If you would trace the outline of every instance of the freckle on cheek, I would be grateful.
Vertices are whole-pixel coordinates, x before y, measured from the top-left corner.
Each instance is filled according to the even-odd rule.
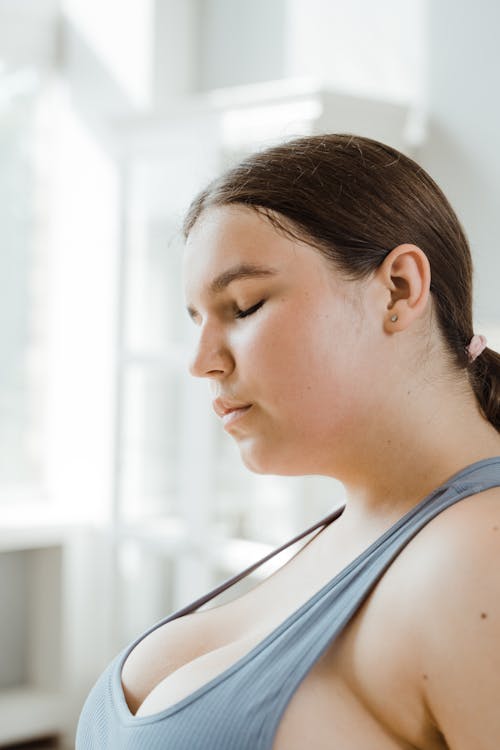
[[[487,613],[483,612],[481,614],[481,619],[483,619],[487,618]]]
[[[499,527],[496,525],[494,527],[493,525],[493,530],[496,531],[497,531]]]
[[[423,675],[423,679],[426,680],[428,680],[428,675],[424,673]]]

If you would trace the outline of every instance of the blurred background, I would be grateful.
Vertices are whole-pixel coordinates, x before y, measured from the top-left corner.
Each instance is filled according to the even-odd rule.
[[[328,478],[255,476],[241,465],[237,449],[212,412],[206,383],[192,380],[185,369],[193,335],[182,297],[180,222],[191,197],[211,178],[251,150],[302,134],[348,131],[385,141],[420,161],[449,196],[469,236],[475,269],[475,331],[485,334],[491,347],[500,349],[498,282],[500,275],[500,5],[493,0],[350,0],[39,0],[0,0],[0,747],[73,747],[77,718],[91,685],[118,651],[148,627],[247,566],[342,504],[342,485]],[[285,562],[299,548],[294,545],[230,590],[232,599]]]

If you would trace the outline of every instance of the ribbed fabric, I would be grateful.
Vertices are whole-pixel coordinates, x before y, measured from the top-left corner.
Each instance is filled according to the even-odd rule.
[[[294,692],[312,667],[342,631],[400,551],[430,520],[459,500],[500,484],[500,455],[475,462],[455,474],[415,506],[248,653],[219,675],[171,707],[149,716],[134,716],[127,707],[121,684],[121,668],[127,656],[140,641],[159,626],[196,608],[244,575],[236,576],[204,597],[155,624],[120,652],[101,675],[86,699],[77,728],[75,750],[271,750],[280,720]],[[274,554],[324,523],[324,520],[276,550]],[[338,510],[326,518],[331,520],[339,515]]]

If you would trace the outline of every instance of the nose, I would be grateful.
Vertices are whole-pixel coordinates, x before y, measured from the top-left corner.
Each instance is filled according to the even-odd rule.
[[[195,377],[217,377],[230,373],[234,367],[234,360],[224,340],[214,331],[210,331],[208,327],[201,331],[198,343],[192,356],[189,361],[188,368],[190,374]]]

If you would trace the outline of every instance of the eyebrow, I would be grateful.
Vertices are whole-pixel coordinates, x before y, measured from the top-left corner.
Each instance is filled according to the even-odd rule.
[[[211,281],[208,288],[210,295],[215,296],[221,293],[233,282],[237,280],[253,278],[262,278],[278,274],[278,269],[268,266],[249,263],[241,263],[225,270]],[[187,311],[192,319],[198,312],[192,307],[187,305]]]

